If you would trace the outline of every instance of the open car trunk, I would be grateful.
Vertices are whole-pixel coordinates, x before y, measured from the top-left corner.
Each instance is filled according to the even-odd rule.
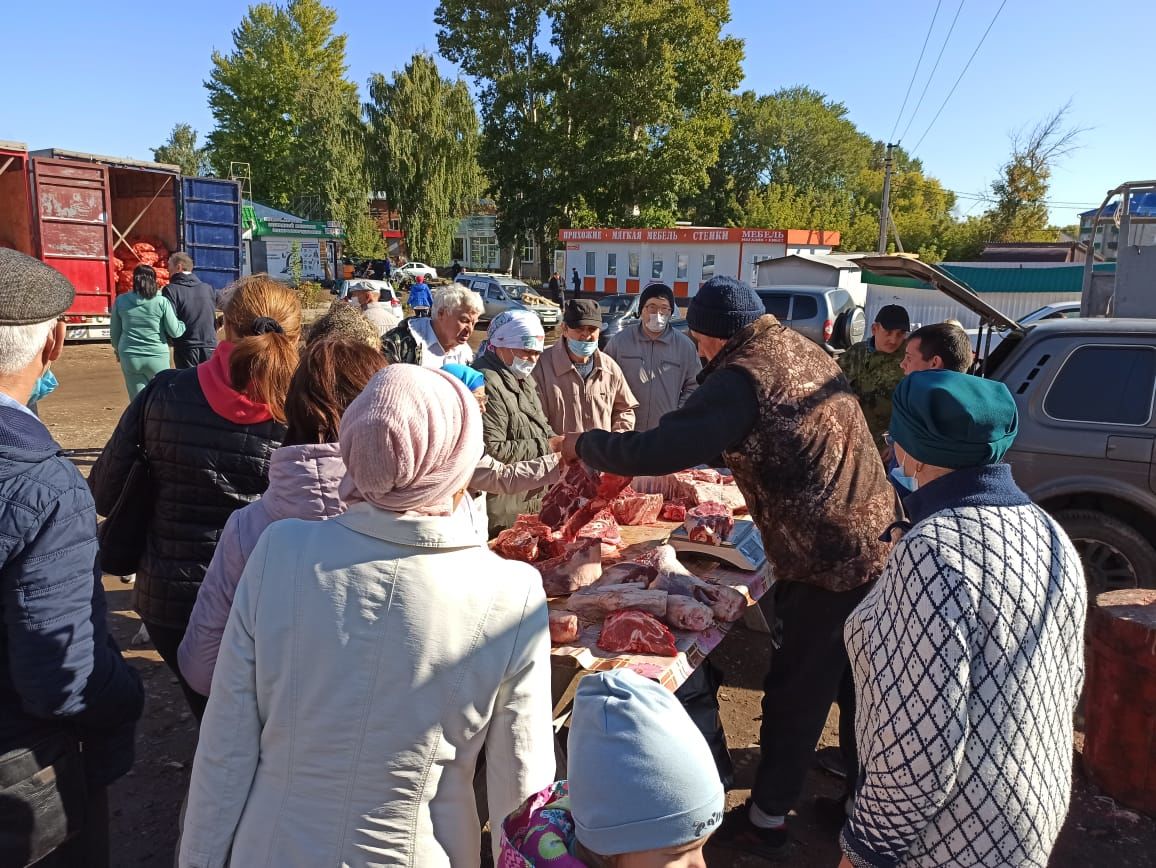
[[[1021,324],[988,303],[970,288],[948,273],[932,265],[906,256],[886,255],[863,255],[850,257],[862,269],[882,276],[915,279],[926,283],[981,318],[978,343],[979,369],[977,373],[985,375],[996,367],[999,362],[1024,334],[1025,330]],[[990,336],[991,330],[996,328],[1011,332],[996,350],[989,353],[985,335]]]

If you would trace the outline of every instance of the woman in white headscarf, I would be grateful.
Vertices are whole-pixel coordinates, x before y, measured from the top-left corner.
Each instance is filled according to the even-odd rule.
[[[508,464],[542,458],[557,450],[551,445],[554,435],[542,406],[536,384],[530,376],[544,348],[544,332],[538,316],[527,310],[504,311],[490,323],[485,350],[473,364],[485,377],[486,407],[483,416],[483,440],[486,454],[499,462]],[[540,508],[543,489],[539,488],[525,493],[494,495],[487,500],[490,536],[513,525],[520,513],[536,513]]]
[[[481,749],[486,751],[489,816],[502,817],[553,779],[555,768],[551,722],[549,648],[546,603],[539,575],[529,566],[503,560],[479,544],[466,510],[458,509],[482,453],[481,419],[476,399],[447,373],[399,364],[377,373],[342,417],[339,442],[348,473],[340,491],[349,511],[325,522],[282,520],[267,528],[245,566],[222,642],[193,771],[179,862],[180,866],[387,864],[433,866],[478,866],[480,834],[472,780]]]

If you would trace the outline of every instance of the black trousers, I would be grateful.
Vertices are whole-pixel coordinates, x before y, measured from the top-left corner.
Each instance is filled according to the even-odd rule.
[[[840,740],[851,785],[857,776],[858,764],[854,735],[854,698],[849,663],[843,640],[843,628],[847,617],[864,597],[872,584],[844,592],[835,592],[799,582],[777,583],[764,610],[776,646],[764,684],[763,713],[760,736],[761,759],[751,797],[763,812],[774,816],[785,815],[796,805],[832,702],[839,700],[841,713]]]
[[[180,671],[178,660],[178,649],[185,633],[185,628],[174,628],[161,626],[145,621],[150,638],[158,653],[177,678],[191,711],[199,724],[203,717],[207,704],[208,698],[198,693],[190,687]]]
[[[110,864],[110,838],[107,788],[89,788],[85,808],[85,822],[79,833],[42,859],[34,863],[35,868],[107,868]]]
[[[174,345],[174,367],[178,369],[194,367],[209,360],[215,350],[215,347],[189,347]]]

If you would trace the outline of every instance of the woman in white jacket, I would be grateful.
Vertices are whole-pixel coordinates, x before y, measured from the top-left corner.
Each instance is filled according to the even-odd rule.
[[[225,630],[194,765],[178,864],[192,868],[223,866],[477,866],[480,861],[480,832],[472,782],[479,754],[485,748],[490,817],[502,817],[552,780],[555,770],[551,718],[547,610],[539,575],[529,566],[502,560],[481,545],[461,499],[482,454],[481,419],[475,398],[448,375],[416,366],[396,365],[379,372],[343,415],[339,441],[348,472],[341,490],[348,512],[324,522],[281,520],[267,528],[246,564]]]

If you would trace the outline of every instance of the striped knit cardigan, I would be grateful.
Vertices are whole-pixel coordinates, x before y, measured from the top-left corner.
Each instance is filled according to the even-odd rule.
[[[904,503],[916,523],[892,551],[881,579],[846,623],[845,638],[853,668],[857,699],[856,732],[862,766],[852,813],[842,833],[843,850],[854,866],[1044,866],[1064,820],[1070,798],[1074,710],[1082,684],[1086,589],[1081,563],[1064,531],[1017,488],[1006,464],[957,471],[921,489]]]

